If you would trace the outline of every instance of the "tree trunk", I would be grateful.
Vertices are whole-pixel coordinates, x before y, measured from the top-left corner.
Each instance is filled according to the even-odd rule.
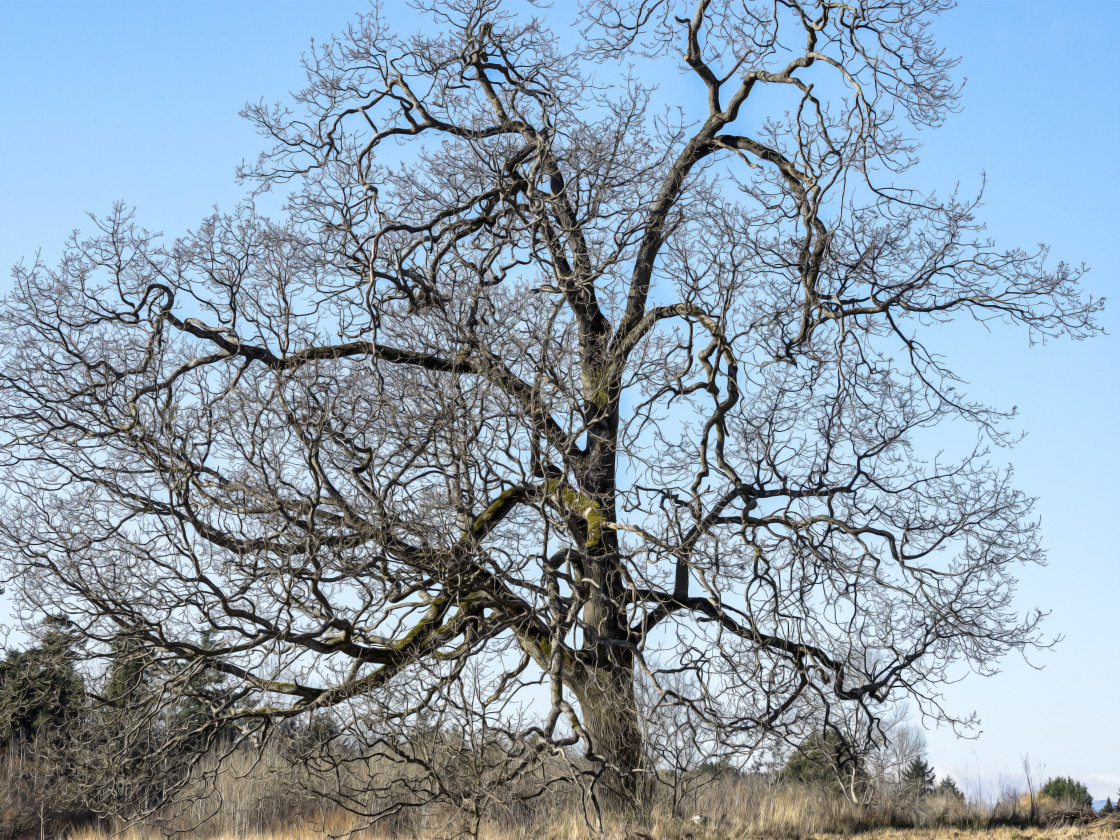
[[[626,661],[619,657],[612,657],[615,661],[600,667],[586,669],[587,677],[574,689],[581,706],[582,722],[590,739],[590,748],[599,761],[599,776],[594,785],[597,802],[604,810],[615,813],[627,813],[635,808],[641,791],[644,765],[644,749],[635,696],[633,666],[627,654]]]
[[[589,502],[581,516],[584,526],[576,536],[583,541],[585,549],[585,574],[592,584],[591,597],[584,606],[585,640],[582,672],[573,690],[579,701],[590,748],[599,761],[599,775],[593,787],[598,805],[609,813],[633,813],[642,788],[644,747],[634,687],[634,654],[626,610],[627,596],[616,531],[603,525],[616,521],[616,465],[620,384],[606,368],[606,349],[600,346],[595,365],[584,362],[586,382],[592,383],[587,395],[587,455],[580,478],[581,498]],[[607,405],[600,401],[606,395]]]

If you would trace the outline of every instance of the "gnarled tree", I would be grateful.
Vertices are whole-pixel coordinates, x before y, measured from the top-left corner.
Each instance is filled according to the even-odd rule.
[[[353,749],[411,761],[408,802],[453,792],[435,764],[416,754],[415,720],[455,712],[459,735],[499,751],[493,785],[528,772],[561,746],[582,745],[598,790],[632,799],[644,764],[635,675],[686,674],[662,685],[657,702],[681,705],[714,749],[747,749],[776,734],[798,742],[843,718],[872,729],[880,711],[904,696],[944,719],[938,686],[955,662],[985,671],[1003,654],[1038,642],[1038,615],[1019,616],[1010,601],[1016,565],[1042,560],[1030,503],[988,459],[984,441],[1003,443],[1000,412],[965,398],[941,357],[928,348],[942,322],[961,317],[1019,323],[1035,336],[1090,335],[1099,304],[1078,292],[1079,269],[1047,263],[1045,251],[1000,250],[984,237],[972,203],[896,187],[914,160],[913,128],[937,125],[956,102],[951,62],[931,43],[928,24],[946,0],[857,0],[853,3],[587,0],[578,12],[580,37],[555,35],[567,6],[543,20],[491,0],[431,0],[425,34],[402,37],[376,9],[304,58],[309,82],[291,107],[247,107],[270,148],[241,174],[260,189],[291,191],[279,217],[258,214],[256,198],[167,244],[119,208],[71,242],[59,265],[21,265],[2,315],[3,556],[26,609],[68,616],[95,654],[122,637],[148,651],[147,687],[223,674],[210,718],[250,728],[334,707]],[[920,457],[931,429],[949,422],[975,427],[982,442],[953,460]]]

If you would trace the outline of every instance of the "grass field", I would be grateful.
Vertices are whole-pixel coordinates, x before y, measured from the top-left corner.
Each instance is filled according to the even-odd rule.
[[[171,836],[203,840],[315,840],[346,837],[355,840],[438,840],[472,836],[480,840],[672,840],[799,840],[858,837],[870,840],[952,840],[976,837],[991,840],[1071,840],[1075,838],[1120,838],[1120,813],[1079,825],[1060,825],[1059,820],[1093,820],[1095,814],[1040,797],[1031,820],[1030,798],[1008,788],[992,803],[941,793],[912,797],[884,797],[856,805],[827,785],[775,780],[759,774],[699,774],[652,790],[646,803],[632,817],[607,819],[599,826],[586,798],[576,788],[557,789],[516,802],[492,798],[475,833],[463,810],[435,800],[412,808],[394,809],[390,800],[371,798],[364,807],[383,816],[376,822],[353,816],[326,797],[309,793],[308,780],[274,750],[263,754],[235,753],[226,764],[200,765],[216,772],[207,783],[185,789],[181,799],[148,816],[143,824],[99,823],[91,812],[60,808],[64,784],[35,784],[35,768],[12,757],[0,764],[0,837],[78,840],[158,840]]]
[[[237,825],[230,822],[227,815],[216,815],[216,819],[190,831],[183,822],[176,827],[184,836],[220,840],[321,840],[346,837],[356,840],[442,840],[446,838],[475,837],[479,840],[704,840],[838,840],[852,837],[867,840],[964,840],[971,837],[986,840],[1067,840],[1120,838],[1120,816],[1116,815],[1083,825],[991,825],[991,820],[1010,816],[995,809],[975,810],[970,815],[976,822],[969,826],[963,825],[898,828],[860,826],[851,821],[844,827],[812,825],[822,819],[819,813],[814,814],[813,801],[781,800],[780,813],[723,811],[717,822],[677,817],[658,811],[645,815],[640,824],[616,821],[604,823],[602,833],[590,831],[586,820],[570,810],[536,814],[536,821],[519,824],[484,823],[474,835],[462,823],[434,818],[424,824],[398,825],[391,830],[363,828],[341,812],[323,812],[319,819],[305,818],[256,830],[247,822]],[[67,840],[156,840],[167,835],[151,828],[118,826],[115,832],[88,828],[66,833]],[[834,819],[842,814],[838,811],[830,812]]]
[[[1120,826],[1087,826],[1048,828],[1037,827],[1021,828],[1003,827],[987,829],[947,828],[927,829],[879,829],[845,834],[821,833],[799,835],[802,840],[838,840],[842,838],[862,838],[866,840],[964,840],[969,837],[987,840],[1078,840],[1120,838]],[[682,825],[653,827],[653,832],[622,828],[607,832],[604,840],[764,840],[771,837],[783,840],[796,835],[747,834]],[[212,840],[315,840],[319,838],[347,836],[346,832],[336,833],[342,826],[334,826],[325,835],[307,826],[294,826],[287,830],[263,833],[207,835]],[[479,833],[479,840],[582,840],[588,836],[586,831],[569,833],[557,826],[538,833],[531,830],[518,835],[498,834],[485,830]],[[129,830],[119,834],[85,829],[68,835],[68,840],[160,840],[165,836],[155,831]],[[359,832],[350,836],[357,840],[390,840],[385,835],[369,832]]]

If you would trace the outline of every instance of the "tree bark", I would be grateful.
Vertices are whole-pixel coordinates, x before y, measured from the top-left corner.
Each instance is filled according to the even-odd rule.
[[[579,702],[592,753],[598,757],[600,774],[595,784],[596,800],[608,812],[627,813],[637,807],[645,755],[634,686],[634,640],[630,638],[624,579],[616,531],[603,525],[616,521],[617,440],[619,421],[618,384],[611,379],[604,359],[596,359],[593,377],[596,382],[610,381],[610,386],[598,393],[606,396],[605,406],[593,394],[585,408],[589,422],[587,463],[581,483],[587,496],[595,502],[600,523],[596,528],[588,519],[585,540],[586,572],[593,585],[584,612],[585,642],[585,667],[574,690]]]
[[[586,677],[575,690],[582,712],[582,721],[590,740],[590,749],[597,759],[599,776],[594,785],[596,800],[605,811],[623,814],[634,809],[640,795],[645,759],[634,688],[634,671],[632,661],[620,661],[620,656],[615,662],[596,668],[587,668]]]

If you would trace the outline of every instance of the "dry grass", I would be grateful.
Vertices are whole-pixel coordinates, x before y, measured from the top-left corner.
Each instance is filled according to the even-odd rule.
[[[1018,798],[1010,795],[993,807],[983,807],[951,797],[927,796],[917,802],[895,802],[875,807],[858,807],[823,788],[796,784],[771,784],[763,776],[697,776],[674,799],[664,789],[643,808],[639,818],[605,823],[599,835],[607,840],[802,840],[860,836],[873,840],[953,840],[980,837],[990,840],[1073,840],[1077,838],[1120,838],[1120,817],[1087,826],[1024,828],[1028,815]],[[80,840],[161,840],[169,833],[200,840],[298,840],[349,837],[359,840],[433,840],[462,835],[467,826],[461,814],[435,804],[404,812],[371,826],[305,791],[297,770],[278,753],[262,756],[236,755],[210,785],[195,791],[176,809],[166,809],[141,825],[74,826],[82,821],[62,812],[50,820],[51,791],[40,785],[15,784],[18,780],[35,781],[34,767],[9,761],[0,791],[0,809],[22,808],[17,834],[24,838],[53,837]],[[478,831],[478,840],[582,840],[595,835],[576,791],[560,791],[517,808],[494,807]],[[10,821],[0,835],[17,836]]]
[[[715,779],[692,792],[675,815],[655,802],[640,819],[603,825],[604,840],[810,840],[858,836],[874,840],[953,840],[980,837],[990,840],[1075,840],[1081,838],[1120,838],[1120,825],[1103,821],[1096,825],[1052,828],[990,827],[991,820],[1023,817],[1004,808],[987,809],[955,800],[928,796],[919,804],[878,810],[857,807],[823,790],[797,785],[772,786],[757,778]],[[282,776],[259,764],[253,774],[223,778],[212,796],[220,798],[222,806],[214,812],[215,798],[197,801],[163,825],[193,837],[220,840],[314,840],[349,836],[357,840],[437,840],[455,835],[464,826],[452,814],[430,810],[409,816],[410,821],[368,827],[338,810],[319,809],[295,798]],[[594,835],[575,800],[553,803],[514,820],[503,814],[479,827],[478,840],[583,840]],[[84,828],[64,835],[70,840],[161,840],[165,835],[155,827],[117,826],[117,833]],[[704,816],[702,823],[692,819],[692,814]]]
[[[855,833],[817,833],[800,835],[806,840],[836,840],[853,837],[868,840],[966,840],[971,837],[986,840],[1103,840],[1120,837],[1120,831],[1114,828],[1090,826],[1051,829],[1034,827],[1026,828],[1005,827],[984,829],[948,828],[922,829],[876,829]],[[224,833],[208,836],[213,840],[314,840],[349,836],[357,840],[399,840],[395,837],[372,830],[360,830],[350,834],[351,826],[343,819],[329,820],[325,832],[322,825],[297,824],[263,833]],[[627,827],[607,828],[605,840],[765,840],[776,835],[734,832],[722,829],[698,828],[692,825],[659,824],[638,829]],[[586,829],[576,820],[570,826],[556,825],[541,830],[510,833],[485,826],[479,833],[479,840],[580,840],[589,836]],[[165,835],[157,831],[133,828],[118,833],[89,829],[80,829],[66,835],[67,840],[164,840]],[[422,840],[422,835],[411,835],[418,840]]]

